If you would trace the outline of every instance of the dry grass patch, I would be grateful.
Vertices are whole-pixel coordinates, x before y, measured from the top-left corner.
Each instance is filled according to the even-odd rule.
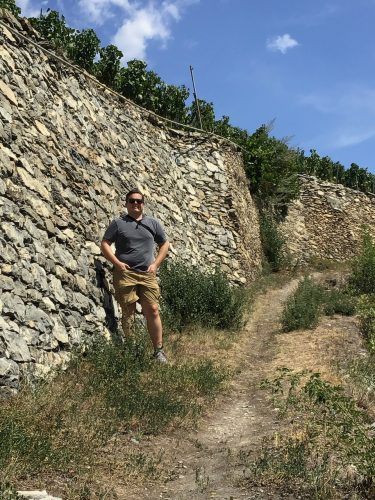
[[[270,366],[270,374],[279,367],[287,366],[294,370],[308,370],[321,373],[323,378],[333,383],[342,383],[345,373],[338,368],[347,364],[349,360],[353,360],[365,352],[362,338],[359,332],[357,319],[352,317],[333,316],[335,317],[324,317],[314,330],[302,330],[286,333],[280,333],[275,337],[276,347],[276,354]]]

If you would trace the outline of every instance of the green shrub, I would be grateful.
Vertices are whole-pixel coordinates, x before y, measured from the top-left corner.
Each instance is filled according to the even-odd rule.
[[[324,301],[323,310],[325,315],[331,316],[335,314],[339,314],[347,316],[351,316],[355,314],[357,299],[353,295],[349,293],[345,290],[332,290],[326,292],[324,297]]]
[[[372,353],[375,353],[375,295],[364,295],[359,298],[358,305],[358,316],[360,320],[360,325],[361,331],[365,338],[368,344],[369,348]]]
[[[162,297],[162,313],[166,324],[172,329],[180,330],[189,325],[200,325],[204,327],[212,327],[220,329],[233,329],[241,327],[245,302],[245,295],[243,289],[232,287],[224,274],[218,270],[210,273],[203,271],[197,267],[188,266],[180,262],[172,262],[161,267],[160,274]]]
[[[372,238],[368,230],[366,228],[363,233],[362,240],[361,253],[353,260],[351,268],[351,275],[349,281],[352,288],[358,293],[368,294],[375,293],[375,246]]]
[[[284,253],[285,241],[281,235],[276,220],[270,213],[263,211],[260,215],[260,233],[263,251],[267,262],[272,272],[279,271],[285,264],[285,257]]]
[[[286,332],[298,329],[312,328],[316,326],[318,322],[323,296],[323,292],[322,288],[315,284],[310,277],[305,276],[299,283],[295,292],[291,295],[287,301],[282,314],[282,330]]]

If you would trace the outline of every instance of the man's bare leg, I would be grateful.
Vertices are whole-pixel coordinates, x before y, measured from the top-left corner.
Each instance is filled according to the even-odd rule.
[[[159,309],[157,304],[150,304],[145,301],[141,301],[142,311],[146,319],[147,327],[154,349],[159,349],[163,346],[162,339],[162,334],[163,334],[161,318],[160,319]]]

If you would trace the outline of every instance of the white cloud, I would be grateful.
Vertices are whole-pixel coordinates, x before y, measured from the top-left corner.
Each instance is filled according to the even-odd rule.
[[[123,51],[126,60],[135,59],[145,59],[147,46],[149,41],[157,39],[161,41],[164,46],[171,35],[170,28],[171,20],[176,19],[177,12],[170,14],[170,4],[167,10],[163,9],[159,10],[152,5],[149,5],[142,9],[134,11],[130,17],[126,19],[111,41]]]
[[[167,42],[171,37],[173,23],[178,22],[181,18],[184,9],[191,5],[199,2],[199,0],[78,0],[79,7],[90,17],[91,21],[99,25],[116,18],[116,26],[120,25],[111,40],[124,54],[124,60],[130,60],[135,58],[145,59],[148,46],[151,41],[156,40],[161,42],[162,47],[165,47]]]
[[[371,128],[360,131],[344,130],[338,132],[334,138],[333,145],[337,148],[342,148],[360,144],[370,139],[375,137],[375,127],[369,127]]]
[[[339,85],[332,89],[323,92],[310,94],[300,98],[300,103],[309,107],[316,111],[325,115],[323,122],[332,122],[331,128],[327,130],[320,136],[308,142],[315,143],[319,143],[331,148],[343,148],[360,144],[370,139],[375,137],[375,89],[365,85],[357,84],[347,85]]]
[[[37,8],[32,5],[33,4],[32,0],[17,0],[17,4],[21,9],[21,15],[24,17],[35,17],[39,16],[40,12],[40,8],[41,7]],[[46,4],[42,1],[42,5]]]
[[[125,14],[129,12],[133,9],[132,3],[128,0],[79,0],[78,3],[79,6],[86,15],[88,15],[91,20],[98,25],[104,24],[110,18],[114,17],[113,7],[117,7],[125,13]]]
[[[266,45],[269,50],[274,51],[279,51],[285,55],[286,51],[290,49],[299,45],[299,43],[288,34],[283,34],[285,35],[278,36],[268,40]]]

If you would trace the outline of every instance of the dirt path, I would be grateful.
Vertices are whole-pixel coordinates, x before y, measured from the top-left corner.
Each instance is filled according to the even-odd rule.
[[[200,423],[199,428],[195,434],[184,437],[160,437],[152,441],[152,447],[158,446],[164,453],[163,464],[169,466],[164,485],[146,485],[131,494],[127,488],[116,487],[115,491],[119,499],[156,499],[160,498],[177,500],[214,498],[224,500],[245,498],[249,499],[272,498],[260,489],[251,493],[235,485],[244,472],[236,457],[241,450],[249,450],[258,448],[263,436],[268,435],[274,431],[276,415],[267,401],[264,393],[258,387],[261,380],[265,375],[276,354],[274,337],[279,328],[278,322],[284,302],[296,285],[297,279],[279,289],[267,291],[256,300],[251,319],[246,327],[246,334],[230,353],[238,358],[241,371],[231,384],[230,391],[215,404],[215,408]]]
[[[154,500],[158,499],[183,500],[200,500],[213,498],[223,500],[256,499],[268,500],[293,499],[259,487],[250,489],[240,486],[244,471],[239,458],[241,451],[252,456],[258,451],[263,437],[272,435],[276,430],[280,431],[280,424],[277,419],[277,411],[272,406],[266,393],[258,387],[262,379],[275,373],[276,367],[285,366],[297,370],[308,369],[322,373],[324,377],[333,382],[340,382],[340,373],[335,368],[335,363],[365,354],[355,319],[338,316],[332,318],[324,317],[316,329],[281,334],[279,321],[285,300],[298,284],[298,278],[277,289],[270,289],[255,300],[251,317],[239,342],[234,345],[228,354],[239,368],[238,374],[233,378],[229,390],[217,401],[200,422],[198,430],[181,435],[181,431],[144,440],[134,446],[143,457],[155,457],[159,451],[161,458],[159,481],[133,481],[129,478],[122,480],[115,472],[112,477],[112,490],[118,500]],[[114,449],[129,448],[129,440],[125,442],[114,443]]]

